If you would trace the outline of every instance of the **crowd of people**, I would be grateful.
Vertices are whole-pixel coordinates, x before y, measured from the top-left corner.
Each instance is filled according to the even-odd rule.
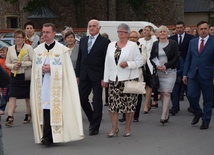
[[[119,132],[118,121],[126,123],[123,133],[124,138],[131,136],[131,126],[132,122],[139,122],[140,111],[143,97],[145,97],[143,109],[143,114],[148,114],[152,107],[158,107],[158,103],[159,97],[162,104],[162,113],[160,117],[160,123],[165,124],[169,121],[170,115],[176,115],[180,110],[180,106],[179,102],[186,93],[189,103],[188,111],[195,114],[191,124],[195,126],[202,118],[202,123],[199,129],[208,129],[214,105],[213,93],[214,81],[214,26],[202,21],[197,24],[197,35],[190,27],[186,27],[182,21],[178,21],[175,26],[172,37],[168,28],[162,25],[156,30],[151,26],[146,26],[138,32],[130,29],[129,25],[122,23],[117,27],[118,41],[110,41],[107,34],[100,34],[99,20],[93,19],[88,22],[88,29],[89,35],[82,38],[78,45],[75,41],[75,35],[71,27],[65,27],[62,32],[64,38],[59,42],[54,39],[56,32],[56,26],[51,23],[45,23],[42,28],[41,36],[36,35],[33,23],[27,22],[24,26],[24,30],[20,29],[15,30],[14,35],[16,43],[8,49],[4,47],[0,49],[1,61],[0,60],[1,67],[5,69],[10,77],[10,81],[9,85],[1,85],[1,96],[7,104],[8,116],[6,120],[5,125],[12,128],[15,119],[14,114],[17,99],[25,99],[26,103],[26,110],[23,122],[24,124],[29,123],[32,119],[35,143],[41,143],[48,146],[53,143],[58,143],[79,140],[84,138],[81,107],[86,115],[89,122],[89,135],[93,136],[98,134],[102,120],[103,110],[103,104],[107,105],[110,114],[111,126],[107,137],[109,138],[117,136]],[[145,90],[146,94],[123,93],[125,81],[140,81],[146,82]],[[154,87],[152,79],[155,71],[158,75],[159,87]],[[0,107],[0,114],[4,115],[6,104]],[[199,100],[202,92],[203,98],[203,108],[201,108]],[[103,103],[102,92],[105,88],[105,103]],[[27,79],[27,72],[30,68],[31,74],[31,78]],[[117,118],[119,113],[123,113],[122,119]],[[92,94],[92,101],[88,99],[90,94]],[[155,99],[152,103],[152,95]]]

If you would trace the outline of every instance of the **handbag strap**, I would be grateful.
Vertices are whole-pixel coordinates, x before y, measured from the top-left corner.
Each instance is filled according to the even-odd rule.
[[[131,73],[133,69],[132,68],[129,75],[129,79],[127,80],[130,80]],[[136,67],[137,65],[135,61]],[[138,79],[139,81],[139,78]]]
[[[128,80],[130,80],[130,76],[131,76],[132,69],[131,69]]]

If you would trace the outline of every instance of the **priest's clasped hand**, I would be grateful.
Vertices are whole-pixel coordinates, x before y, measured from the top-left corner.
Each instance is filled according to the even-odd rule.
[[[50,73],[50,64],[44,64],[42,67],[42,72],[45,73]]]

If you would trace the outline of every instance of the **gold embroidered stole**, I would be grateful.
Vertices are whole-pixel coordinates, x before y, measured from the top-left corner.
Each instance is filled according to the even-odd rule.
[[[39,106],[38,112],[39,110],[39,119],[40,125],[43,125],[43,117],[42,102],[42,67],[47,56],[47,53],[49,52],[45,51],[44,53],[36,53],[36,70],[35,77],[37,89],[36,88],[37,93],[36,91],[36,96],[38,103],[35,103],[39,105],[38,108]]]
[[[40,119],[40,123],[42,126],[43,122],[43,118],[42,99],[42,67],[47,57],[47,55],[49,56],[51,72],[51,78],[50,76],[51,81],[50,96],[50,112],[51,116],[50,120],[51,122],[53,139],[57,139],[57,141],[63,141],[62,130],[62,56],[63,52],[54,48],[53,49],[55,50],[50,50],[49,53],[47,51],[43,52],[39,53],[41,52],[36,53],[36,74],[35,76],[37,88],[37,96],[38,102],[40,109],[39,108]]]
[[[58,141],[63,141],[62,130],[62,108],[62,63],[63,53],[62,51],[58,51],[56,52],[50,53],[49,58],[50,56],[51,74],[51,91],[50,95],[51,113],[51,122],[53,139],[57,140]]]

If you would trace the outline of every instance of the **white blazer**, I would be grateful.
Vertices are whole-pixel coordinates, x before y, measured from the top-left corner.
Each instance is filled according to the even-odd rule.
[[[121,49],[121,53],[117,66],[114,58],[114,54],[116,49],[115,44],[116,46],[116,41],[109,43],[106,55],[105,63],[104,76],[104,82],[109,82],[109,80],[114,81],[116,80],[116,76],[118,77],[118,81],[122,81],[131,79],[138,78],[139,76],[138,72],[138,68],[142,66],[143,64],[142,56],[136,43],[134,42],[128,41],[126,45],[126,46]],[[128,65],[128,67],[124,68],[124,69],[119,66],[120,63],[126,61]]]
[[[27,51],[26,52],[22,59],[21,60],[21,67],[17,70],[17,74],[24,73],[26,68],[29,67],[31,67],[32,63],[33,55],[34,54],[32,46],[27,44],[24,44],[24,46],[22,48]],[[6,66],[10,69],[13,74],[15,70],[13,68],[14,64],[18,61],[18,57],[15,49],[15,45],[8,47],[8,50],[6,58]]]

